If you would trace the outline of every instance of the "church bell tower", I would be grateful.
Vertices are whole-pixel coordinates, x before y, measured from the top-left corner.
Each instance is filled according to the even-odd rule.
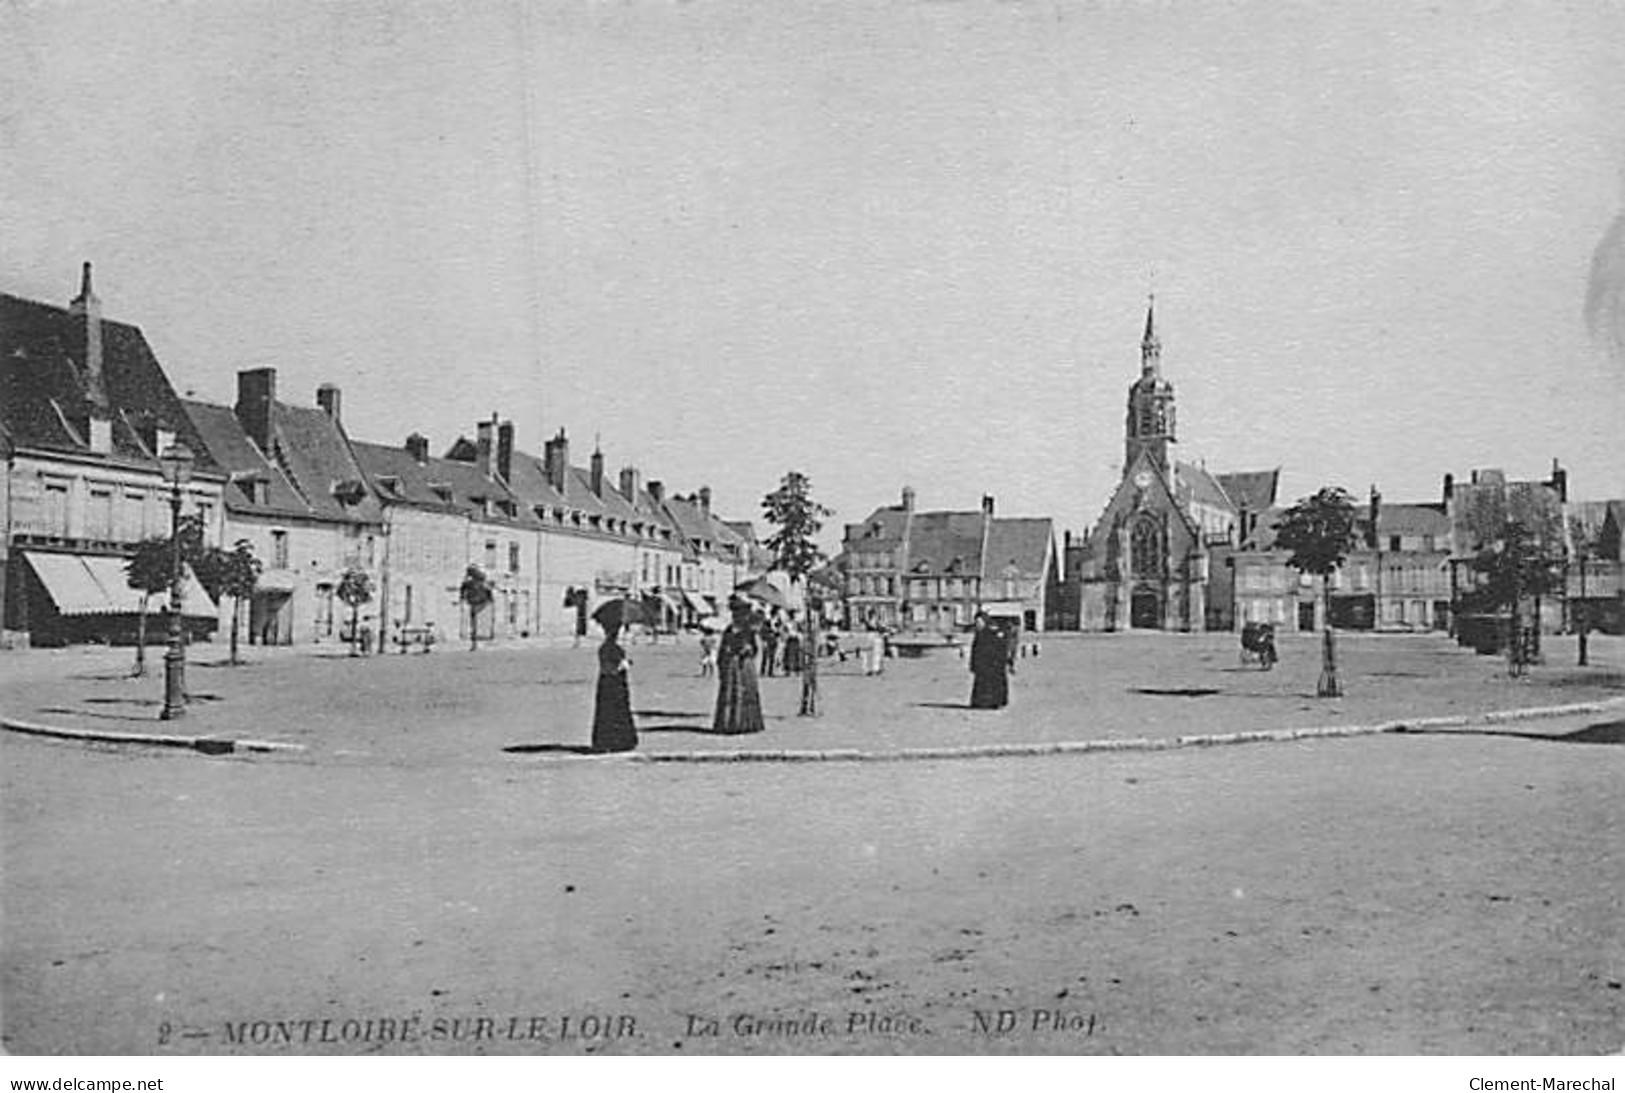
[[[1142,369],[1140,377],[1128,390],[1124,472],[1133,465],[1140,454],[1145,451],[1166,480],[1171,466],[1170,445],[1175,443],[1175,412],[1173,387],[1160,373],[1161,344],[1155,328],[1153,296],[1148,303],[1145,329],[1141,345]]]

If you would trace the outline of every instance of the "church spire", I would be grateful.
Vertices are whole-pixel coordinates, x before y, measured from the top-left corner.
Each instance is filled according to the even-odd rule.
[[[1169,446],[1175,442],[1174,390],[1172,386],[1160,373],[1160,339],[1156,331],[1153,294],[1148,301],[1145,329],[1141,344],[1142,358],[1142,375],[1129,389],[1126,436],[1125,467],[1131,467],[1140,453],[1146,453],[1154,465],[1168,473],[1171,468]]]
[[[1155,297],[1153,293],[1148,296],[1148,303],[1144,335],[1141,342],[1142,358],[1142,373],[1146,375],[1160,375],[1160,356],[1161,344],[1155,328],[1154,309]]]

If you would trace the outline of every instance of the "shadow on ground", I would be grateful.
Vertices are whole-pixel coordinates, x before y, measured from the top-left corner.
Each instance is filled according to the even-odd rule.
[[[514,744],[506,746],[502,749],[505,753],[527,755],[535,754],[546,755],[553,754],[576,755],[598,755],[590,745],[546,744]]]
[[[1419,728],[1403,728],[1398,731],[1412,734],[1457,735],[1461,734],[1509,737],[1550,742],[1581,744],[1625,744],[1625,720],[1601,722],[1564,734],[1551,734],[1495,728],[1439,729]]]

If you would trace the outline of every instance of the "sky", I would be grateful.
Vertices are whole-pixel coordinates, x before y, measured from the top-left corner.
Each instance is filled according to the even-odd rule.
[[[760,500],[790,469],[808,474],[837,531],[914,486],[921,508],[973,509],[990,493],[1000,514],[1053,516],[1058,531],[1094,524],[1121,472],[1126,389],[1137,377],[1147,293],[1155,291],[1164,372],[1177,391],[1180,457],[1220,472],[1281,467],[1283,502],[1331,483],[1396,500],[1436,500],[1443,475],[1489,466],[1536,478],[1562,459],[1577,498],[1625,497],[1625,5],[1603,3],[1399,4],[893,2],[241,3],[171,4],[82,1],[0,7],[0,291],[66,304],[88,259],[108,317],[141,325],[178,389],[230,404],[239,368],[276,366],[283,400],[312,405],[318,383],[340,384],[351,436],[391,444],[419,430],[439,452],[493,413],[512,420],[527,451],[563,427],[582,465],[597,442],[612,470],[629,464],[678,493],[708,485],[723,516],[759,519]]]

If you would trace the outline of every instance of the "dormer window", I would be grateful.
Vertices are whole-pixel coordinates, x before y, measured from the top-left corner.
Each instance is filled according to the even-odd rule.
[[[363,498],[366,491],[365,486],[360,480],[341,480],[333,483],[330,494],[346,506],[358,504]]]
[[[88,435],[90,451],[98,453],[109,454],[112,450],[112,422],[110,418],[95,416],[91,416],[88,422]]]
[[[440,502],[447,504],[451,503],[453,495],[452,489],[449,484],[439,483],[430,483],[429,488],[431,491]]]
[[[398,476],[388,475],[379,475],[376,479],[379,486],[386,492],[392,495],[398,496],[401,488],[401,481]]]

